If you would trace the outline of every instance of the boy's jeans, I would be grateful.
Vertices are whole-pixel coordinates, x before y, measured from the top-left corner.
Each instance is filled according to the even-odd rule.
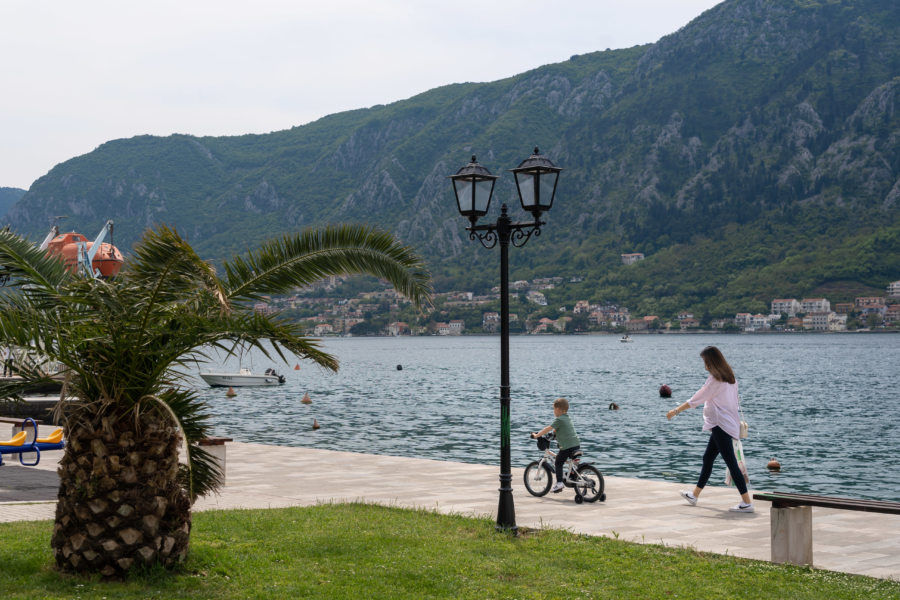
[[[563,467],[566,460],[571,457],[574,453],[580,449],[580,445],[574,447],[559,451],[555,460],[555,469],[557,482],[563,482]]]

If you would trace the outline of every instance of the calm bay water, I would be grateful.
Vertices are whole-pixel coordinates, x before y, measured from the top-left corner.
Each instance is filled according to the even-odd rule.
[[[752,489],[791,491],[900,501],[896,462],[900,445],[900,400],[895,381],[900,365],[900,335],[820,335],[774,334],[766,335],[644,335],[625,345],[615,336],[524,336],[511,338],[512,465],[522,467],[540,454],[527,434],[552,422],[552,399],[566,397],[587,459],[608,475],[695,483],[708,434],[703,433],[701,409],[687,411],[669,422],[665,411],[688,399],[706,378],[699,352],[706,345],[717,345],[734,367],[751,436],[744,443]],[[281,365],[257,353],[243,362],[258,372],[272,365],[287,376],[287,383],[277,388],[243,388],[231,399],[197,379],[198,388],[208,403],[216,433],[241,441],[499,465],[499,337],[346,338],[324,340],[323,347],[342,361],[336,375],[308,363]],[[765,464],[774,456],[783,464],[780,474],[769,473]],[[657,388],[664,383],[673,387],[673,399],[660,399]],[[725,469],[720,459],[711,484],[722,485]],[[212,366],[213,370],[238,367],[236,358]],[[309,406],[299,402],[306,391],[314,401]],[[617,412],[607,409],[611,401],[621,406]],[[313,418],[322,428],[312,431]]]

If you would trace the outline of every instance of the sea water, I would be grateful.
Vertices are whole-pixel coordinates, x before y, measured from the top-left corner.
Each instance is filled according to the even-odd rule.
[[[719,346],[736,373],[750,436],[743,441],[752,489],[790,491],[900,501],[898,412],[900,408],[896,383],[900,365],[900,334],[761,334],[755,335],[654,334],[633,336],[633,343],[621,343],[618,336],[514,336],[510,343],[512,466],[524,466],[540,454],[529,435],[553,420],[552,401],[565,396],[587,460],[609,475],[695,483],[708,437],[702,429],[702,409],[688,410],[668,422],[664,413],[691,397],[707,377],[699,352],[707,345]],[[499,428],[500,339],[497,335],[454,337],[336,338],[322,340],[322,347],[341,361],[337,374],[291,357],[287,365],[255,351],[240,362],[258,373],[273,366],[288,380],[279,387],[238,388],[233,399],[220,388],[209,388],[197,377],[197,389],[208,405],[215,433],[249,442],[499,465]],[[231,356],[208,365],[215,369],[237,369],[239,360]],[[724,483],[725,466],[719,459],[711,484]],[[673,398],[661,398],[657,389],[664,383],[673,389]],[[771,457],[783,465],[777,474],[766,469]],[[300,403],[307,392],[313,403]]]

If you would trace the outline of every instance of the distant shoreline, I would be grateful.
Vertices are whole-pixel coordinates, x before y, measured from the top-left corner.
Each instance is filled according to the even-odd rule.
[[[837,331],[779,331],[775,330],[755,331],[731,331],[692,329],[686,330],[666,331],[662,330],[627,332],[628,336],[677,335],[773,335],[781,334],[798,335],[836,335],[859,334],[900,334],[900,329]],[[330,334],[319,336],[308,336],[317,339],[342,338],[382,338],[401,337],[405,338],[422,337],[474,337],[478,336],[499,337],[500,333],[476,332],[464,332],[457,335],[449,335],[443,336],[435,334],[423,335],[401,335],[397,336],[385,335],[367,335],[359,336]],[[593,336],[607,336],[620,337],[626,334],[609,332],[593,331],[572,333],[544,332],[535,334],[525,333],[510,333],[510,337],[545,336],[559,336],[557,337],[586,335]]]

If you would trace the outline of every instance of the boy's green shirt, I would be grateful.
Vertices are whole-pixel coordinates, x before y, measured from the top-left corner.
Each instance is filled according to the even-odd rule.
[[[551,426],[555,431],[557,441],[559,445],[560,449],[564,450],[572,447],[580,446],[580,440],[575,430],[573,423],[567,414],[562,414],[554,420]]]

